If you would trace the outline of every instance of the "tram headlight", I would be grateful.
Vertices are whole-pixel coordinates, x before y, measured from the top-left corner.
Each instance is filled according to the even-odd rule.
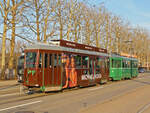
[[[24,74],[24,70],[22,68],[20,71],[19,69],[19,74]]]
[[[40,85],[36,84],[34,85],[37,87]]]

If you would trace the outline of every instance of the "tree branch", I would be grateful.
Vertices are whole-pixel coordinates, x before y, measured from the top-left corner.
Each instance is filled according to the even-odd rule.
[[[33,44],[35,42],[33,41],[29,41],[31,40],[24,38],[26,37],[24,37],[20,35],[16,34],[14,35],[28,42]]]
[[[11,39],[6,37],[6,41],[7,40],[11,41]],[[1,35],[0,38],[3,38]],[[1,32],[0,34],[2,34]]]

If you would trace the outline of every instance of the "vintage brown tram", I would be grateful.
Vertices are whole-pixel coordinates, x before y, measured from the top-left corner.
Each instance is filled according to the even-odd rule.
[[[35,88],[33,87],[39,88],[43,91],[52,91],[61,90],[65,88],[76,87],[78,86],[83,87],[96,84],[97,83],[102,83],[108,81],[109,77],[109,57],[106,49],[99,48],[87,45],[72,42],[63,40],[53,40],[47,44],[39,43],[28,46],[25,50],[25,54],[24,73],[24,80],[23,85],[29,88]]]

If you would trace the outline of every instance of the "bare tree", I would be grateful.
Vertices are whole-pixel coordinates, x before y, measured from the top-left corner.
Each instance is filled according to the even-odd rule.
[[[54,21],[56,17],[51,14],[54,13],[55,8],[54,5],[55,2],[51,0],[48,0],[48,1],[44,3],[46,7],[45,8],[45,14],[43,13],[44,14],[42,19],[43,21],[42,30],[43,28],[43,33],[44,37],[43,35],[44,39],[44,42],[46,42],[49,37],[53,37],[55,35],[56,29],[56,21]]]
[[[71,31],[72,29],[72,37],[74,37],[73,41],[74,40],[76,42],[78,42],[80,38],[81,27],[81,23],[83,19],[82,20],[82,15],[81,4],[79,3],[76,2],[78,1],[75,1],[71,3],[72,5],[70,6],[72,6],[70,10],[71,10],[70,19],[71,24],[69,24],[70,28],[69,26],[69,30],[72,25]],[[71,20],[72,18],[72,22]],[[67,36],[68,38],[68,35]]]
[[[2,4],[2,2],[0,2],[0,10],[3,20],[3,30],[2,45],[2,65],[1,63],[2,68],[1,66],[2,70],[1,78],[4,79],[4,76],[5,72],[4,74],[5,68],[5,64],[6,50],[6,38],[7,34],[8,20],[7,22],[8,18],[8,14],[10,11],[10,1],[8,0],[9,1],[4,0]]]
[[[17,7],[21,5],[23,2],[23,0],[22,0],[16,4],[15,2],[17,1],[13,0],[10,0],[12,1],[8,0],[7,1],[5,0],[3,1],[5,2],[0,2],[0,11],[3,18],[3,30],[2,45],[2,76],[1,76],[3,80],[4,78],[5,65],[6,61],[5,63],[6,51],[6,46],[7,32],[9,28],[9,25],[11,22],[12,26],[12,32],[11,47],[11,53],[10,57],[11,55],[11,59],[12,61],[12,57],[15,40],[15,19],[16,11]],[[12,11],[12,20],[10,21],[9,17],[10,17],[9,15]],[[12,66],[12,63],[9,65]],[[12,7],[11,5],[12,3]]]
[[[13,69],[13,64],[14,56],[13,58],[14,54],[15,42],[16,26],[17,20],[16,19],[17,13],[15,12],[18,12],[18,8],[22,3],[23,5],[23,0],[20,1],[16,0],[11,0],[12,6],[10,7],[13,7],[13,10],[11,10],[12,19],[10,21],[12,26],[11,31],[12,29],[11,38],[10,49],[9,64],[9,69]],[[19,13],[21,13],[20,11]],[[21,9],[20,10],[21,12]]]
[[[104,19],[105,21],[104,17],[103,8],[100,7],[99,10],[94,12],[94,11],[93,9],[93,14],[92,19],[93,17],[93,23],[94,29],[93,30],[95,43],[96,45],[96,47],[100,47],[101,45],[100,46],[101,34],[102,30],[104,26]]]
[[[84,13],[83,14],[83,29],[81,30],[84,30],[83,33],[84,31],[85,41],[84,43],[89,45],[90,43],[91,45],[91,38],[93,29],[92,28],[92,19],[91,18],[92,14],[90,13],[92,13],[90,9],[91,8],[89,8],[85,5],[83,3],[82,7],[84,7],[82,9]]]
[[[56,18],[55,18],[57,22],[56,25],[57,23],[57,27],[59,30],[59,39],[64,39],[65,36],[64,29],[66,22],[66,16],[68,15],[65,15],[65,7],[66,9],[65,5],[67,1],[63,0],[57,0],[56,4],[56,8],[55,12]]]

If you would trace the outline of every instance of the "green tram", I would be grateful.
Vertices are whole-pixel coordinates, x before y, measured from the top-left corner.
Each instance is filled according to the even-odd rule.
[[[130,79],[133,77],[137,77],[138,75],[138,60],[134,58],[132,58],[116,55],[113,54],[111,55],[109,60],[110,60],[109,76],[112,80]]]

